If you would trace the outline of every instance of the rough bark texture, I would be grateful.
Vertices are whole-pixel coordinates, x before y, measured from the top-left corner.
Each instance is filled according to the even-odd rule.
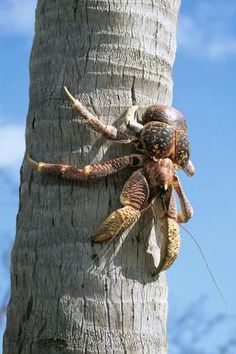
[[[157,280],[150,277],[151,259],[146,252],[145,237],[151,232],[151,224],[144,217],[128,235],[110,244],[103,258],[93,260],[93,255],[104,248],[105,244],[93,246],[90,241],[90,236],[110,212],[118,207],[120,190],[131,170],[95,182],[85,183],[71,183],[39,175],[23,161],[20,194],[20,206],[17,221],[17,234],[12,256],[11,277],[12,291],[8,311],[7,326],[4,339],[4,354],[57,353],[167,353],[166,328],[167,306],[167,288],[164,274]],[[170,104],[172,87],[171,71],[175,53],[175,35],[177,16],[180,0],[76,0],[39,0],[36,13],[36,30],[30,64],[31,79],[29,108],[26,133],[27,150],[36,160],[83,165],[121,155],[131,151],[130,147],[108,142],[87,128],[83,122],[72,122],[75,117],[66,100],[61,87],[66,84],[89,109],[107,122],[120,126],[125,109],[135,102],[141,106],[159,102]]]

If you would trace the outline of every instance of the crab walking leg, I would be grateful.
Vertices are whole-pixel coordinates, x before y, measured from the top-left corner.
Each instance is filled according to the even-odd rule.
[[[191,205],[187,199],[185,195],[184,191],[180,182],[179,178],[175,175],[172,183],[173,187],[175,190],[178,196],[179,197],[181,210],[179,214],[178,212],[177,218],[177,222],[180,223],[186,223],[193,215],[193,210]]]
[[[191,160],[189,160],[187,165],[183,168],[183,171],[189,176],[193,176],[195,173],[195,168]]]
[[[66,86],[64,86],[64,90],[68,99],[71,103],[72,107],[80,114],[85,121],[87,125],[95,131],[99,133],[103,136],[108,139],[122,142],[127,143],[131,142],[130,141],[126,134],[121,132],[114,127],[110,125],[105,124],[90,112],[82,104],[78,99],[74,98],[72,94],[71,94]]]
[[[136,137],[139,137],[140,133],[143,128],[143,125],[139,123],[134,119],[135,113],[138,109],[138,106],[136,105],[129,107],[126,113],[126,124],[127,128],[128,128],[133,131]]]
[[[134,172],[124,186],[120,198],[120,200],[124,207],[118,209],[110,214],[108,218],[104,222],[95,232],[91,238],[96,242],[101,242],[106,241],[119,236],[133,224],[138,220],[141,214],[142,209],[147,201],[149,196],[149,187],[146,179],[143,175],[141,170],[137,170],[139,171]]]
[[[152,274],[154,276],[158,275],[159,273],[168,269],[173,263],[177,257],[179,253],[180,249],[180,242],[179,227],[177,222],[174,218],[176,215],[176,202],[172,188],[171,193],[167,207],[168,213],[171,217],[166,214],[160,221],[162,236],[163,234],[163,245],[161,249],[161,257],[160,262],[158,266]],[[159,201],[159,209],[161,204]]]
[[[132,154],[132,155],[120,157],[115,159],[100,163],[96,163],[86,166],[83,168],[79,168],[71,165],[57,164],[52,163],[38,162],[34,160],[28,154],[26,158],[29,164],[35,169],[40,172],[52,175],[57,175],[63,178],[73,180],[80,180],[84,181],[97,178],[106,176],[117,172],[123,169],[128,166],[133,167],[138,167],[142,166],[143,162],[143,155],[137,154]]]

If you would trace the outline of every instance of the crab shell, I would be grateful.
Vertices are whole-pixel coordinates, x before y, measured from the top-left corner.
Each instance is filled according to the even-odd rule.
[[[144,126],[140,133],[140,138],[141,144],[145,153],[154,160],[157,160],[161,158],[170,158],[174,163],[183,168],[184,168],[188,165],[190,154],[190,146],[187,134],[187,124],[185,119],[181,112],[171,107],[163,105],[154,105],[149,107],[144,113],[142,117],[142,122]]]

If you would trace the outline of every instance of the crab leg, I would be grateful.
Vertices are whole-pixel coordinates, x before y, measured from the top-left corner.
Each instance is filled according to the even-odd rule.
[[[79,168],[71,165],[57,164],[52,163],[38,162],[34,160],[28,154],[26,158],[29,164],[35,169],[40,172],[43,172],[52,175],[57,175],[63,178],[73,180],[86,180],[93,179],[106,176],[117,172],[123,169],[128,166],[135,167],[142,166],[143,162],[143,155],[137,154],[132,154],[132,155],[116,158],[112,160],[100,163],[96,163],[86,166],[83,168]]]
[[[176,192],[178,196],[180,201],[180,205],[181,209],[180,213],[178,213],[177,218],[177,222],[180,223],[186,223],[193,215],[193,210],[191,205],[187,199],[179,179],[178,176],[175,175],[173,179],[172,185]]]
[[[93,129],[95,131],[99,133],[103,136],[108,139],[113,140],[120,142],[127,143],[131,142],[131,139],[128,138],[126,132],[121,132],[114,127],[103,122],[97,117],[87,110],[87,108],[82,105],[82,103],[71,94],[66,86],[64,86],[64,90],[66,94],[67,97],[71,103],[72,107],[80,114],[85,121],[87,125]],[[129,113],[128,117],[130,117],[127,119],[130,119],[137,109],[137,106],[134,106]]]
[[[189,176],[193,176],[195,173],[195,168],[191,160],[189,160],[187,165],[183,168],[183,171]]]
[[[140,133],[143,128],[143,125],[139,123],[134,119],[135,113],[138,109],[138,106],[136,105],[129,107],[126,113],[126,124],[127,128],[133,131],[135,136],[138,137],[140,136]]]
[[[107,219],[103,223],[95,232],[91,238],[96,242],[102,242],[119,236],[133,224],[139,219],[142,210],[149,197],[149,187],[146,179],[143,174],[141,170],[137,170],[139,171],[134,172],[124,186],[120,198],[120,200],[124,207],[118,209],[111,213]]]

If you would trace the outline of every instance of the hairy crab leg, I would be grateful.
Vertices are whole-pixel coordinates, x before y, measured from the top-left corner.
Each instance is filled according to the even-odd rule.
[[[93,242],[101,242],[106,241],[119,236],[139,219],[143,208],[148,199],[149,195],[149,187],[146,179],[143,174],[141,170],[137,170],[139,171],[134,172],[124,186],[120,197],[120,201],[124,207],[118,209],[111,213],[108,217],[103,223],[95,232],[92,236]]]
[[[112,174],[117,172],[129,166],[132,167],[141,167],[143,164],[143,155],[137,154],[133,154],[127,156],[119,157],[112,160],[100,163],[96,163],[80,168],[70,165],[59,164],[42,162],[38,162],[32,159],[30,155],[27,155],[26,159],[31,166],[38,171],[46,173],[52,175],[57,175],[63,178],[73,180],[80,180],[85,181],[90,179],[94,179]]]
[[[175,175],[173,179],[172,185],[176,192],[178,196],[179,197],[181,210],[179,214],[178,212],[177,218],[177,222],[180,223],[186,223],[193,215],[193,210],[191,205],[186,197],[178,176]]]
[[[72,106],[82,117],[85,121],[87,125],[95,131],[99,133],[106,138],[112,140],[119,142],[125,143],[129,143],[132,141],[128,137],[126,133],[127,132],[121,132],[111,125],[106,124],[100,120],[90,112],[88,111],[86,107],[82,105],[82,103],[71,94],[66,86],[64,86],[64,90],[66,95]]]

